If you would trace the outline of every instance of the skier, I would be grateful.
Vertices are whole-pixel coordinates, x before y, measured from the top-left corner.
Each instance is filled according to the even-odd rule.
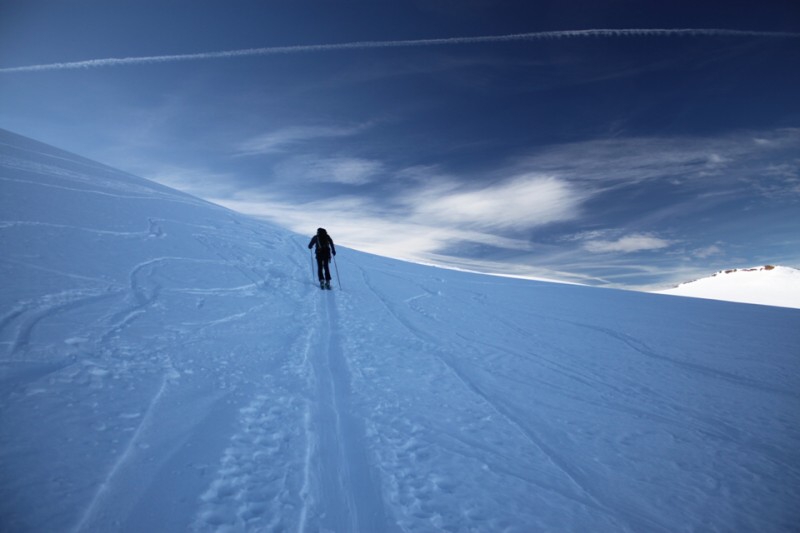
[[[308,246],[309,249],[316,245],[315,255],[316,255],[318,275],[321,289],[332,289],[330,284],[331,278],[329,264],[332,256],[336,255],[335,247],[332,239],[324,228],[318,228],[316,235],[312,238]]]

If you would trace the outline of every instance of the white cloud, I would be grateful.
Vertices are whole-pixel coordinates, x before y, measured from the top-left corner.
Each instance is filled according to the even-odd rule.
[[[692,255],[696,257],[701,259],[705,259],[712,256],[722,254],[723,252],[722,248],[715,244],[701,248],[697,249],[692,252]]]
[[[417,260],[429,260],[442,248],[455,242],[466,240],[484,245],[524,250],[531,248],[529,243],[488,233],[444,225],[435,225],[414,217],[389,216],[366,198],[352,196],[340,197],[300,204],[286,202],[268,195],[247,194],[232,198],[216,198],[211,201],[240,212],[270,220],[301,234],[312,232],[318,226],[327,227],[334,237],[343,236],[342,244],[356,249],[393,257]]]
[[[281,152],[293,145],[316,139],[345,137],[354,135],[364,130],[366,126],[354,126],[350,127],[334,126],[294,126],[259,135],[240,143],[236,148],[238,155],[253,155],[275,153]]]
[[[534,247],[529,240],[503,235],[509,230],[524,230],[552,222],[573,219],[579,215],[580,206],[587,196],[586,191],[578,191],[555,177],[531,174],[517,176],[493,186],[469,189],[452,177],[443,174],[435,167],[416,167],[389,173],[388,178],[401,181],[407,190],[403,196],[377,202],[367,195],[335,196],[301,204],[277,193],[236,193],[211,200],[243,213],[267,219],[301,234],[310,234],[318,226],[327,227],[339,244],[364,251],[407,260],[503,273],[563,279],[576,277],[527,264],[508,265],[445,255],[441,252],[464,241],[486,247],[510,250],[515,255],[533,253]],[[359,176],[368,176],[384,169],[379,163],[352,159],[327,160],[321,159],[311,164],[307,161],[298,162],[308,175],[321,172],[315,179],[322,179],[322,168],[330,177],[332,168],[340,171],[336,180],[353,182]]]
[[[567,182],[554,177],[530,174],[516,177],[504,183],[467,191],[450,183],[445,182],[415,191],[402,200],[411,207],[413,217],[432,225],[444,224],[456,227],[487,230],[513,228],[527,228],[576,218],[585,195],[571,187]]]
[[[382,169],[382,165],[376,161],[354,158],[338,158],[329,160],[331,181],[344,184],[364,184],[370,182]]]
[[[373,160],[349,157],[335,158],[318,158],[310,157],[292,157],[274,166],[276,177],[293,183],[299,179],[304,181],[336,183],[354,185],[362,185],[373,181],[383,174],[384,168],[380,162]]]
[[[736,151],[736,146],[717,141],[692,139],[639,138],[635,139],[619,139],[591,141],[553,146],[522,160],[521,164],[530,168],[537,168],[571,178],[602,183],[606,186],[616,183],[629,184],[668,177],[673,180],[676,176],[689,176],[721,171],[730,159],[726,153]]]
[[[613,253],[617,252],[626,253],[661,249],[670,246],[673,242],[661,238],[646,234],[631,234],[615,240],[591,240],[583,243],[583,248],[592,253]]]
[[[752,174],[753,169],[763,169],[766,160],[775,158],[775,151],[795,149],[800,138],[800,128],[787,128],[761,133],[754,143],[752,133],[709,138],[689,137],[616,138],[557,145],[542,149],[516,162],[519,168],[533,169],[558,176],[564,179],[595,183],[597,187],[614,188],[654,180],[665,180],[678,186],[691,184],[694,180],[706,186],[711,178],[716,179],[722,187],[731,182],[731,177]]]

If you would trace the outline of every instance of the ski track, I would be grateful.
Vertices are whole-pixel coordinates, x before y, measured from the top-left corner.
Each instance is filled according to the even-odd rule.
[[[19,360],[23,358],[27,349],[30,344],[34,329],[42,321],[53,318],[62,312],[74,310],[82,306],[114,298],[121,293],[104,291],[98,294],[99,291],[67,291],[62,293],[45,295],[39,298],[37,302],[21,306],[5,316],[0,321],[0,331],[10,326],[13,321],[19,321],[14,338],[10,343],[7,358],[14,360]]]
[[[304,531],[306,520],[316,504],[312,486],[311,462],[317,445],[311,417],[312,405],[306,391],[310,377],[309,361],[314,330],[310,330],[304,337],[296,339],[285,362],[278,370],[276,376],[267,375],[249,403],[239,411],[238,429],[230,438],[228,447],[224,451],[216,476],[200,497],[199,508],[192,525],[194,531],[203,532],[235,530],[277,532],[292,530]],[[309,319],[311,310],[307,305],[301,315],[305,319]],[[287,389],[292,383],[297,389]]]
[[[705,419],[699,411],[688,409],[670,401],[654,391],[648,391],[651,396],[650,406],[658,407],[666,413],[675,413],[675,415],[659,414],[614,400],[615,397],[629,397],[632,390],[615,386],[610,381],[582,374],[565,365],[561,365],[537,353],[537,358],[532,361],[554,373],[560,374],[576,383],[596,390],[600,393],[607,388],[610,394],[604,395],[603,408],[616,411],[680,429],[685,429],[687,420],[704,420],[708,427],[694,426],[693,429],[711,438],[721,441],[733,440],[739,436],[739,432],[736,428],[721,420]],[[552,389],[573,401],[597,407],[597,404],[571,391],[569,387],[559,386],[549,381],[536,380],[537,386]],[[489,342],[471,339],[459,335],[465,342],[472,342],[485,346],[495,353],[505,353],[515,357],[529,359],[524,355]],[[504,374],[494,369],[494,374],[507,380],[525,385],[530,383],[515,376]]]
[[[267,281],[275,276],[264,275],[269,273],[262,270],[270,264],[262,259],[249,257],[250,253],[243,250],[237,246],[227,243],[220,239],[216,242],[212,242],[212,238],[206,234],[195,234],[194,238],[223,261],[223,263],[237,270],[246,278],[252,282],[254,286],[262,290],[266,288]],[[272,248],[273,244],[268,244],[263,241],[260,243],[268,248]],[[279,272],[278,277],[282,279],[286,276]],[[274,269],[271,273],[278,273]],[[276,283],[276,279],[271,282]]]
[[[261,531],[284,531],[300,523],[304,528],[313,507],[311,457],[315,452],[310,400],[297,400],[294,393],[267,379],[260,392],[255,393],[251,402],[240,409],[240,431],[232,436],[230,445],[224,452],[218,477],[202,495],[193,529],[200,531],[217,531],[233,525]],[[235,269],[254,283],[233,288],[205,289],[186,288],[183,292],[207,295],[237,293],[247,297],[254,290],[264,290],[270,262],[252,256],[234,244],[235,256],[231,257],[214,250],[221,259],[198,259],[176,256],[153,257],[134,265],[129,272],[127,290],[76,290],[39,297],[36,301],[18,306],[0,319],[0,331],[16,325],[16,332],[9,344],[9,356],[21,356],[32,341],[37,324],[62,312],[111,299],[113,304],[99,321],[105,325],[91,337],[82,339],[83,349],[99,355],[127,351],[129,347],[122,332],[138,318],[148,316],[149,310],[158,304],[161,289],[156,279],[160,266],[178,262],[228,266]],[[79,514],[74,531],[89,531],[109,520],[110,495],[119,493],[118,480],[130,475],[142,455],[136,453],[154,419],[158,416],[159,405],[177,374],[170,363],[155,394],[149,401],[142,417],[123,449],[116,456],[83,510]],[[252,313],[270,308],[267,304],[259,304],[244,312],[202,322],[183,324],[199,335],[216,326],[245,318]],[[166,234],[154,218],[148,218],[147,235],[161,237]],[[115,361],[107,360],[113,367],[88,370],[94,379],[114,372]],[[306,374],[308,370],[290,365],[284,369],[288,376]],[[275,244],[262,239],[259,243],[263,248],[274,248]],[[302,450],[298,460],[294,453],[294,449]],[[128,236],[114,232],[113,237]],[[302,357],[307,366],[308,353]],[[293,472],[301,472],[299,479]],[[158,342],[168,341],[163,336]],[[170,345],[161,345],[167,351]],[[145,360],[147,354],[138,354]]]
[[[689,429],[721,443],[734,441],[746,445],[762,454],[764,460],[773,461],[784,454],[777,449],[766,443],[757,435],[743,434],[741,429],[731,422],[710,415],[702,409],[692,408],[650,388],[645,391],[640,390],[640,385],[621,375],[609,376],[600,376],[578,373],[575,368],[564,366],[538,352],[535,359],[529,359],[553,371],[596,389],[609,389],[613,394],[603,396],[603,407],[669,426],[678,431]],[[683,369],[700,376],[718,380],[737,387],[742,386],[763,393],[775,393],[793,398],[797,395],[774,387],[768,387],[754,380],[717,370],[701,365],[658,354],[644,343],[629,335],[606,328],[560,319],[552,316],[535,315],[538,320],[559,322],[579,328],[598,332],[624,344],[637,353],[652,359],[657,363]],[[613,398],[634,396],[643,393],[647,394],[650,410],[640,409],[632,402],[626,403],[618,402]],[[464,341],[482,343],[494,351],[507,353],[513,356],[528,359],[524,354],[496,345],[478,340],[471,340],[459,334]],[[588,403],[587,399],[569,392],[569,388],[563,388],[558,392],[580,403]],[[784,459],[780,467],[798,477],[796,470],[790,459]],[[519,327],[504,320],[490,317],[513,331],[524,334]],[[555,388],[553,383],[543,381],[537,386]],[[625,387],[613,386],[613,380],[624,382]],[[511,381],[517,380],[514,376],[502,376]],[[550,346],[552,350],[563,352],[556,346]],[[564,356],[570,355],[563,351]]]
[[[251,402],[239,411],[238,431],[232,436],[220,462],[220,466],[215,478],[200,498],[199,510],[193,525],[193,531],[218,531],[233,527],[244,530],[279,532],[293,529],[294,524],[301,521],[307,504],[302,498],[306,482],[305,473],[307,426],[287,422],[305,419],[308,404],[294,397],[287,390],[265,390],[257,393]]]
[[[270,378],[248,405],[240,410],[239,430],[235,433],[223,455],[216,478],[201,497],[200,509],[192,526],[195,531],[221,531],[231,527],[243,530],[278,532],[283,531],[387,531],[381,498],[363,441],[363,428],[350,403],[350,376],[339,339],[338,312],[333,294],[324,292],[310,297],[295,294],[303,303],[298,318],[312,324],[305,337],[297,339],[279,380]],[[252,271],[253,263],[243,259],[234,246],[223,252],[204,238],[204,243],[231,266],[248,273]],[[302,394],[292,393],[278,383],[292,382]],[[300,275],[302,266],[297,262],[295,274]],[[302,290],[309,290],[310,285],[303,285]]]
[[[111,323],[106,332],[101,338],[101,343],[105,343],[113,336],[117,335],[137,318],[146,314],[147,309],[155,304],[162,290],[161,286],[152,279],[157,273],[157,265],[169,262],[187,262],[201,264],[219,265],[219,261],[213,260],[166,256],[168,257],[156,257],[135,265],[128,275],[128,288],[126,300],[130,303],[111,315],[107,320]],[[239,314],[234,317],[228,317],[214,321],[206,322],[204,326],[211,326],[229,321],[235,318],[243,318],[245,314]],[[199,291],[200,294],[214,294],[226,289],[207,289]],[[172,292],[197,292],[190,289],[185,289]],[[239,288],[235,288],[229,292],[239,292]]]
[[[8,220],[4,221],[0,221],[0,229],[16,227],[37,227],[61,229],[72,230],[90,233],[98,235],[124,238],[131,237],[141,238],[151,236],[161,236],[158,232],[157,227],[151,222],[147,230],[128,232],[96,229],[71,225],[49,223],[45,222],[27,221]]]
[[[77,192],[82,194],[86,193],[101,196],[127,200],[136,200],[148,202],[169,202],[193,206],[197,206],[208,207],[200,202],[164,194],[158,195],[153,194],[149,195],[129,195],[118,193],[110,193],[106,191],[86,188],[70,187],[63,185],[58,185],[51,183],[46,183],[8,178],[4,177],[0,177],[0,181],[5,181],[47,188]]]
[[[710,378],[727,382],[739,386],[751,388],[760,392],[785,396],[795,400],[800,399],[800,393],[765,385],[757,381],[748,378],[687,361],[680,360],[657,353],[643,342],[626,334],[606,328],[568,321],[562,321],[578,327],[600,332],[621,342],[642,355],[657,360],[667,362],[673,365]]]
[[[642,341],[630,335],[607,328],[563,319],[553,316],[531,314],[541,323],[551,321],[599,333],[620,342],[638,354],[643,355],[661,364],[685,370],[703,377],[722,381],[731,385],[749,388],[763,393],[784,395],[791,399],[800,398],[800,394],[768,386],[751,379],[688,361],[684,361],[658,353]],[[459,337],[468,343],[478,342],[499,351],[545,366],[550,370],[584,383],[610,389],[624,396],[630,395],[631,391],[640,388],[639,384],[631,381],[623,375],[615,375],[614,380],[624,382],[629,389],[616,387],[606,374],[602,376],[578,372],[575,368],[560,363],[542,353],[536,353],[534,359],[517,352],[482,340],[470,339],[457,333]],[[708,422],[709,428],[697,428],[709,436],[715,438],[736,439],[740,434],[739,430],[730,424],[720,420],[711,419],[698,410],[690,410],[673,402],[667,396],[648,388],[646,392],[651,403],[682,414],[691,414],[693,419]],[[488,317],[517,334],[526,336],[529,334],[518,326],[500,318],[490,316]],[[547,349],[559,352],[566,356],[571,355],[557,346],[551,344]],[[663,417],[659,421],[679,424],[678,419]],[[420,309],[414,309],[421,314],[426,314]],[[646,413],[633,410],[641,415]],[[543,382],[542,386],[552,385]]]
[[[205,490],[199,497],[197,510],[190,528],[195,531],[225,531],[232,527],[244,530],[271,531],[284,531],[291,520],[292,510],[299,504],[293,497],[299,490],[293,471],[297,468],[296,458],[292,451],[303,444],[304,434],[290,421],[301,417],[306,404],[298,400],[271,375],[267,374],[256,389],[249,393],[251,400],[238,409],[237,430],[232,434],[222,455],[215,475]],[[244,319],[269,307],[265,304],[257,304],[248,310],[208,321],[181,324],[201,337],[216,326]],[[171,258],[157,258],[139,265],[131,272],[131,291],[139,305],[147,305],[150,299],[142,291],[137,275],[151,265]],[[258,285],[253,279],[255,274],[251,273],[247,277],[253,284],[230,289],[184,289],[176,291],[209,295],[234,292],[249,295],[247,288]],[[223,258],[209,262],[234,268],[241,273],[247,271],[240,261]],[[280,375],[292,376],[291,360],[294,351],[290,350],[284,363],[277,370]]]
[[[319,311],[322,321],[319,348],[312,358],[317,387],[318,424],[320,428],[319,443],[322,525],[333,531],[386,531],[385,519],[382,515],[383,504],[364,444],[364,426],[353,411],[350,399],[350,376],[339,339],[338,313],[333,294],[322,291],[321,297],[327,300]]]
[[[518,523],[509,520],[510,515],[491,509],[491,497],[477,501],[459,499],[458,471],[464,468],[470,469],[475,477],[464,480],[478,483],[476,490],[491,490],[480,481],[488,471],[503,479],[515,479],[529,487],[538,487],[582,506],[607,511],[580,493],[557,486],[539,478],[526,478],[521,472],[510,472],[499,465],[503,459],[498,453],[502,448],[492,448],[476,442],[468,444],[466,451],[442,446],[442,438],[449,436],[437,429],[429,430],[426,436],[420,423],[401,414],[392,416],[387,426],[381,419],[373,420],[371,430],[379,443],[385,488],[396,508],[397,526],[406,531],[428,530],[523,531],[524,518],[520,515],[513,515]],[[388,313],[390,318],[420,342],[418,353],[432,352],[433,358],[466,391],[513,430],[515,434],[529,445],[534,445],[529,436],[503,414],[499,408],[447,363],[437,347],[442,343],[431,343],[429,338],[406,320],[375,287],[364,270],[360,269],[365,286]],[[483,426],[483,422],[493,416],[470,411],[471,415],[478,418],[461,421],[468,424],[460,429],[466,433]],[[467,462],[454,467],[448,459],[454,455],[464,458]],[[512,505],[518,512],[527,513],[533,512],[530,503],[523,508]],[[409,302],[435,293],[425,289],[422,294],[405,300]],[[466,442],[456,436],[452,439],[462,448]],[[445,385],[437,379],[434,387]],[[445,462],[432,462],[434,456]],[[379,399],[379,404],[391,399]],[[442,453],[433,453],[437,447]],[[485,453],[473,453],[479,449]]]
[[[89,282],[97,286],[101,286],[114,285],[108,279],[95,277],[85,276],[52,268],[48,268],[38,265],[26,262],[19,261],[6,258],[2,258],[0,261],[27,269],[54,274],[71,279],[85,282]]]
[[[578,466],[572,465],[538,435],[533,429],[534,424],[524,423],[506,406],[501,401],[492,399],[491,395],[484,391],[453,358],[436,349],[437,343],[436,337],[423,331],[408,321],[370,282],[365,270],[361,269],[362,277],[365,284],[398,323],[430,348],[430,352],[445,365],[467,390],[480,397],[482,401],[514,428],[533,446],[545,455],[554,467],[563,473],[583,496],[573,495],[567,497],[600,510],[614,522],[624,517],[626,521],[625,530],[634,531],[642,530],[670,532],[667,527],[659,523],[657,519],[642,510],[635,512],[622,502],[617,500],[602,487],[596,487],[589,476],[584,474]],[[474,350],[469,343],[458,348],[459,352]],[[425,294],[419,296],[435,294],[431,291],[424,289]]]
[[[800,393],[769,386],[749,378],[709,367],[689,361],[678,359],[659,353],[644,342],[631,335],[608,328],[561,318],[551,315],[544,315],[533,313],[528,314],[541,323],[551,322],[566,324],[570,326],[599,333],[620,342],[641,355],[672,366],[713,379],[771,394],[776,393],[792,399],[800,399]],[[519,327],[510,325],[508,321],[491,317],[516,332],[527,336]],[[465,303],[462,299],[454,298],[455,300]]]
[[[538,378],[534,375],[521,378],[504,373],[493,364],[479,363],[503,353],[539,364],[551,371],[599,391],[607,387],[611,393],[598,396],[599,404],[593,404],[554,382],[540,382],[537,386],[557,390],[558,394],[597,408],[617,410],[640,420],[644,419],[673,427],[672,438],[680,440],[683,434],[695,432],[720,443],[727,453],[737,453],[741,448],[756,451],[762,464],[772,464],[776,470],[794,480],[799,477],[791,455],[755,434],[745,434],[729,420],[710,415],[702,409],[693,409],[658,392],[633,383],[617,371],[600,377],[594,375],[588,365],[579,372],[543,355],[548,350],[562,351],[556,346],[541,347],[538,352],[520,353],[455,331],[446,349],[436,331],[440,319],[435,312],[426,308],[430,296],[451,299],[456,303],[435,303],[437,307],[449,309],[468,309],[474,307],[474,302],[465,302],[463,298],[431,290],[412,281],[423,292],[401,301],[415,314],[425,319],[419,322],[381,293],[377,284],[371,282],[366,271],[362,269],[362,278],[369,289],[399,324],[416,337],[473,393],[481,398],[543,453],[586,496],[577,498],[584,504],[599,509],[611,519],[622,521],[628,530],[669,531],[659,512],[646,506],[631,507],[625,496],[605,490],[592,464],[584,466],[541,438],[541,430],[547,429],[547,422],[530,410],[523,418],[517,417],[519,405],[506,405],[505,398],[492,388],[484,389],[481,373],[486,372],[494,376],[489,385],[498,378],[527,387]],[[643,355],[657,364],[685,371],[699,380],[714,379],[728,386],[743,387],[762,393],[783,395],[793,400],[795,395],[787,391],[764,386],[760,382],[656,353],[645,344],[621,332],[556,318],[536,315],[537,319],[560,322],[572,328],[587,329],[611,338],[638,355]],[[500,321],[517,335],[531,336],[518,326]],[[650,410],[637,408],[636,399],[639,395],[646,397]],[[572,355],[565,352],[561,360],[568,361]],[[486,319],[493,320],[492,313],[485,310]],[[619,397],[629,398],[630,402],[614,400]],[[720,485],[716,479],[709,479],[716,486]],[[472,360],[478,364],[471,371]],[[710,471],[701,475],[714,477]],[[491,348],[484,351],[477,346]],[[381,274],[392,275],[376,269]]]
[[[163,374],[161,385],[147,407],[145,413],[126,446],[114,463],[95,493],[74,529],[75,533],[85,529],[94,530],[91,526],[91,522],[96,512],[104,503],[104,497],[112,485],[119,470],[128,463],[141,438],[142,433],[150,424],[157,406],[168,387],[169,383],[176,379],[179,375],[173,368]]]
[[[226,526],[263,531],[310,530],[355,531],[382,531],[386,529],[370,511],[383,505],[373,503],[376,497],[363,445],[352,437],[357,430],[348,402],[349,378],[338,341],[335,324],[337,311],[331,294],[313,295],[330,299],[325,303],[315,297],[314,308],[301,313],[302,319],[319,324],[310,329],[306,337],[297,341],[290,364],[284,370],[284,378],[295,376],[297,386],[305,389],[305,395],[292,395],[275,383],[262,389],[251,403],[240,411],[240,429],[233,437],[223,456],[217,478],[202,496],[201,508],[194,522],[194,531],[215,531]],[[233,265],[240,260],[217,252]],[[238,270],[251,271],[247,265],[239,263]]]
[[[152,279],[154,265],[175,258],[161,257],[146,261],[134,266],[129,275],[129,286],[126,300],[130,303],[123,309],[110,316],[111,325],[100,339],[101,344],[108,342],[113,336],[117,335],[136,318],[145,314],[146,308],[154,303],[158,296],[159,288],[157,284],[149,283],[149,291],[139,279],[139,273],[148,269],[145,274],[148,282]]]

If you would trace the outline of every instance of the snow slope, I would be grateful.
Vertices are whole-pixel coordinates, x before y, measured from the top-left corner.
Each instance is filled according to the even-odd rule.
[[[339,248],[340,291],[319,291],[312,279],[308,239],[23,138],[0,131],[0,263],[5,281],[0,288],[0,524],[2,531],[564,531],[569,532],[796,531],[800,495],[800,311],[486,276],[404,263]]]
[[[794,308],[800,308],[800,270],[788,267],[767,265],[768,266],[720,271],[708,277],[682,284],[674,288],[658,292],[663,294],[711,299]]]

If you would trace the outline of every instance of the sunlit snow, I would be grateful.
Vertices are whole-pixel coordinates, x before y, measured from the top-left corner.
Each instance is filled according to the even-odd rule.
[[[721,300],[737,302],[795,308],[800,309],[800,270],[783,266],[764,265],[766,266],[741,269],[731,269],[718,272],[708,277],[682,284],[677,287],[659,292],[664,294]]]

